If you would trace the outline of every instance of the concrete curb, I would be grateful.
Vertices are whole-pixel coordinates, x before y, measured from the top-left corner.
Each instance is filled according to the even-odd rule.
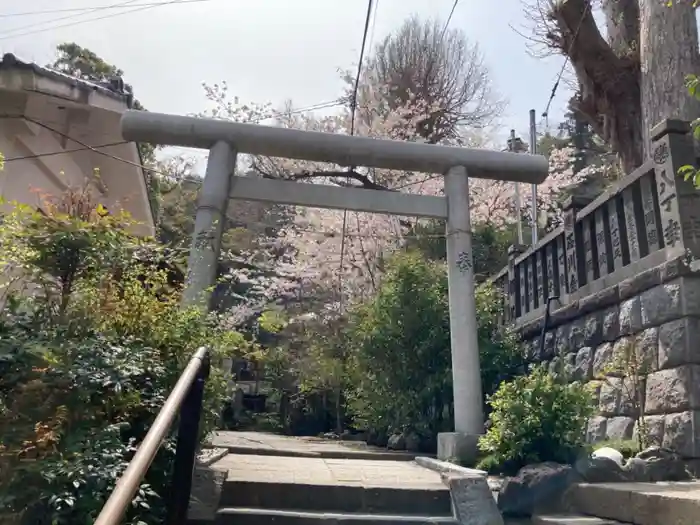
[[[486,478],[488,474],[484,471],[476,469],[472,469],[460,466],[455,464],[424,456],[419,456],[415,458],[415,462],[422,467],[444,474],[450,474],[460,476],[467,476],[471,477],[476,476],[480,476]]]

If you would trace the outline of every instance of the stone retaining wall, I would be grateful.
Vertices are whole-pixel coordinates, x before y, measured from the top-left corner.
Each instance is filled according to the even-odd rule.
[[[686,458],[700,458],[700,189],[677,175],[681,166],[697,163],[689,123],[666,120],[651,130],[652,143],[650,159],[592,200],[573,196],[564,204],[563,225],[548,234],[532,247],[511,246],[508,266],[490,279],[497,289],[503,290],[504,323],[513,325],[529,345],[529,360],[547,363],[552,372],[593,383],[599,414],[590,421],[588,432],[590,441],[631,438],[638,430],[638,412],[643,411],[643,422],[653,442],[674,448]],[[611,374],[610,366],[630,347],[645,369],[640,382],[623,378],[636,374]],[[538,346],[547,304],[553,308],[543,350]]]
[[[598,415],[589,422],[588,439],[593,442],[609,439],[631,439],[636,433],[638,407],[642,405],[649,438],[656,444],[671,447],[687,458],[700,458],[700,274],[694,272],[681,259],[671,261],[588,298],[584,310],[579,303],[553,311],[551,328],[546,333],[544,347],[540,351],[541,318],[519,328],[527,345],[530,362],[546,362],[554,374],[565,372],[570,379],[588,381],[595,389]],[[638,362],[644,365],[643,377],[635,391],[635,383],[611,373],[609,368],[631,343]],[[633,401],[637,394],[641,395],[640,402]]]

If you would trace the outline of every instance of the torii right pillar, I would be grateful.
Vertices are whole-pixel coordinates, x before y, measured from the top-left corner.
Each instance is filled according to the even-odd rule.
[[[452,367],[454,420],[454,432],[438,434],[438,459],[457,461],[468,466],[476,461],[478,441],[484,430],[483,404],[476,316],[475,290],[470,217],[468,172],[463,166],[455,166],[445,174],[445,193],[447,200],[448,213],[446,235]]]

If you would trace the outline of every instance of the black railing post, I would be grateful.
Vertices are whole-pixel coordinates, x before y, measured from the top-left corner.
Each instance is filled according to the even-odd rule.
[[[210,357],[208,349],[200,349],[202,364],[181,408],[172,481],[167,510],[166,525],[182,525],[186,523],[199,438],[199,426],[201,417],[205,382],[209,375],[210,367]]]

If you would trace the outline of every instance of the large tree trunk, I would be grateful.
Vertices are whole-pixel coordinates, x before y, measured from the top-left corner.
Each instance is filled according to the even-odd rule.
[[[638,33],[634,26],[636,0],[607,0],[606,11],[615,22],[607,24],[615,45],[611,46],[602,36],[593,15],[590,0],[565,0],[558,4],[553,14],[559,34],[552,37],[553,43],[569,56],[581,87],[581,98],[576,110],[580,112],[598,134],[619,154],[625,171],[630,171],[642,163],[642,139],[639,85],[639,68],[637,54],[628,50],[636,48],[636,40],[630,39]]]
[[[694,8],[691,0],[674,1],[671,7],[659,0],[639,0],[640,14],[641,101],[645,156],[649,156],[649,130],[665,118],[678,118],[686,120],[692,120],[700,116],[700,102],[689,95],[685,86],[685,75],[700,73],[700,54],[698,50],[698,34]]]
[[[603,0],[603,9],[608,37],[607,42],[601,34],[592,12],[591,0],[562,0],[554,2],[546,36],[551,46],[557,48],[569,57],[581,86],[581,98],[576,109],[620,157],[624,170],[628,173],[641,164],[649,153],[649,128],[665,118],[673,117],[691,119],[700,116],[700,104],[690,98],[684,85],[685,74],[700,72],[697,30],[691,0],[681,0],[681,5],[667,6],[663,0]]]

